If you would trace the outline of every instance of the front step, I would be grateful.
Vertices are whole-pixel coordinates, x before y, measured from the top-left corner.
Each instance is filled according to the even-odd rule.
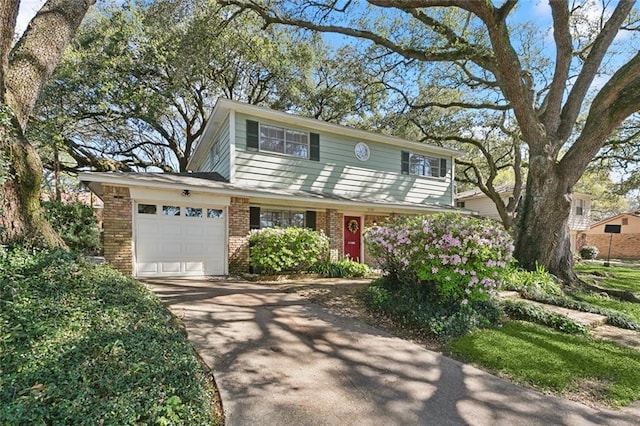
[[[562,315],[577,323],[585,326],[591,329],[602,326],[606,323],[607,317],[599,314],[578,311],[553,305],[544,304],[542,303],[529,300],[525,302],[538,305],[545,309]]]

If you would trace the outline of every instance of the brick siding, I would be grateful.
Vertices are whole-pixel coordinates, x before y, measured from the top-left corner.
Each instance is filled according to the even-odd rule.
[[[103,188],[103,194],[102,198],[104,202],[103,221],[104,256],[107,262],[115,268],[126,274],[131,275],[133,271],[132,232],[132,201],[130,197],[129,189],[125,187],[117,187],[105,185]]]
[[[327,209],[325,215],[324,231],[330,242],[330,254],[331,260],[335,261],[342,258],[344,254],[343,237],[343,214],[334,209]]]
[[[610,234],[586,234],[586,241],[585,245],[594,246],[598,248],[599,252],[598,259],[606,259],[609,249],[609,243],[611,240],[611,252],[610,257],[613,259],[624,259],[635,260],[640,259],[640,234],[636,233],[630,234],[613,234],[613,238]]]
[[[234,274],[245,273],[249,271],[249,247],[248,238],[250,227],[250,219],[249,198],[232,197],[229,209],[229,273]]]

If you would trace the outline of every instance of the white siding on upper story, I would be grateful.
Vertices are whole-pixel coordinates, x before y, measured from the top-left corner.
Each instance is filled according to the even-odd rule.
[[[448,171],[446,176],[441,178],[406,175],[401,174],[401,148],[377,142],[360,140],[331,133],[319,132],[320,136],[320,161],[315,161],[272,153],[250,151],[246,151],[246,120],[254,118],[237,112],[236,117],[236,144],[235,183],[248,186],[314,191],[349,197],[366,197],[394,201],[425,202],[452,205],[451,157],[446,157]],[[370,159],[365,162],[359,161],[354,154],[354,147],[359,142],[366,142],[370,149]],[[261,123],[308,132],[315,132],[314,130],[266,120],[255,120]],[[418,153],[429,156],[428,149]]]
[[[214,140],[213,144],[201,167],[198,168],[198,170],[209,172],[216,172],[228,180],[230,179],[230,135],[229,116],[227,115],[222,123],[217,129],[215,135],[213,136]],[[213,147],[215,144],[219,144],[219,162],[213,167]]]

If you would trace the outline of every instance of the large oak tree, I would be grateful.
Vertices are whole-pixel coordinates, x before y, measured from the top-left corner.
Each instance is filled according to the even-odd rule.
[[[514,0],[495,2],[484,0],[433,0],[305,1],[263,1],[223,0],[225,4],[258,13],[268,24],[292,25],[315,31],[336,33],[369,41],[395,56],[428,64],[444,64],[457,69],[477,85],[480,92],[494,87],[501,95],[500,104],[508,106],[528,154],[528,170],[525,193],[516,228],[516,256],[522,266],[533,270],[537,262],[565,281],[576,281],[567,225],[574,187],[589,164],[624,120],[640,110],[640,51],[631,48],[625,61],[610,71],[608,80],[594,91],[594,81],[603,69],[607,57],[621,28],[636,29],[630,22],[635,1],[621,0],[600,16],[595,25],[584,28],[574,19],[587,2],[549,1],[555,51],[550,75],[537,75],[517,49],[519,34],[513,30],[512,14],[518,2]],[[457,108],[479,108],[475,105],[461,103]],[[575,126],[582,116],[581,126]]]
[[[42,89],[55,68],[62,53],[71,40],[87,11],[96,0],[48,0],[36,14],[17,43],[13,43],[20,0],[0,0],[0,154],[6,167],[3,171],[3,182],[0,188],[0,243],[29,241],[45,245],[63,245],[60,239],[43,216],[40,205],[40,188],[42,177],[42,165],[37,153],[25,137],[25,132],[30,114]]]

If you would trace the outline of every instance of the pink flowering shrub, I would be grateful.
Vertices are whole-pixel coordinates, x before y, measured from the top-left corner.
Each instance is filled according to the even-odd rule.
[[[471,302],[486,300],[500,288],[512,262],[513,242],[511,237],[503,227],[491,221],[455,214],[439,214],[426,216],[404,217],[384,225],[370,228],[365,233],[365,240],[372,255],[376,257],[387,276],[387,282],[399,286],[414,286],[443,303],[458,303],[465,305]]]

